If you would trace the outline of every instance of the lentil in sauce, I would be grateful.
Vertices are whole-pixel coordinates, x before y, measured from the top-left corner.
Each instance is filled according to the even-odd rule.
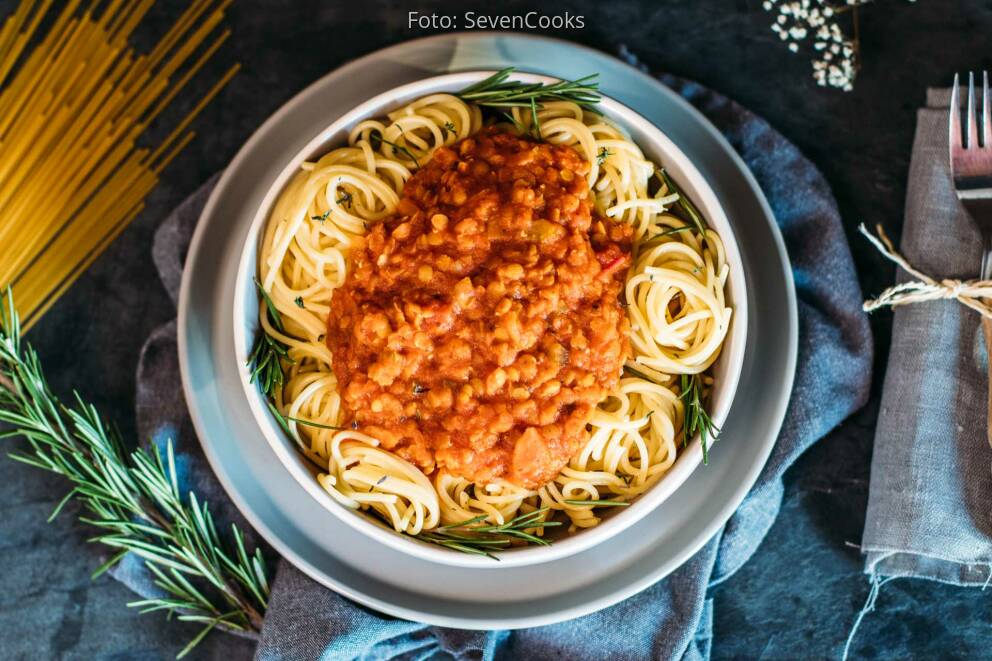
[[[624,360],[629,354],[628,321],[619,301],[630,259],[630,226],[595,216],[586,177],[590,166],[576,151],[489,129],[440,150],[407,181],[396,215],[373,227],[350,253],[351,269],[344,285],[333,293],[326,342],[332,353],[346,420],[430,475],[439,470],[483,484],[500,478],[533,489],[553,479],[588,439],[586,425],[596,405],[616,389]]]

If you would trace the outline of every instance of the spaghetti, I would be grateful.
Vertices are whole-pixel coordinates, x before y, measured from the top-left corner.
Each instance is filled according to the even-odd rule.
[[[0,245],[5,246],[0,266],[0,285],[16,288],[25,328],[30,328],[143,208],[145,198],[157,183],[160,173],[193,137],[187,126],[236,73],[238,65],[231,67],[155,150],[137,146],[137,140],[226,40],[230,31],[217,31],[230,0],[195,0],[149,53],[138,55],[126,43],[154,2],[110,0],[80,11],[81,0],[69,0],[29,55],[24,52],[52,5],[51,0],[23,0],[0,30]]]
[[[663,181],[653,184],[656,168],[622,130],[600,115],[569,101],[551,101],[534,108],[513,108],[493,128],[572,148],[590,165],[587,178],[597,214],[633,226],[633,263],[624,283],[632,353],[616,390],[596,407],[587,423],[588,439],[554,479],[530,489],[500,478],[480,484],[439,469],[428,475],[413,462],[383,448],[379,438],[352,429],[338,430],[346,416],[325,335],[333,296],[349,275],[349,252],[374,225],[397,214],[405,184],[439,147],[452,145],[479,132],[484,122],[481,107],[449,94],[433,94],[391,112],[385,120],[365,120],[350,132],[348,144],[302,166],[278,199],[259,241],[259,284],[282,320],[278,329],[263,305],[260,314],[261,331],[286,346],[285,383],[270,394],[302,452],[321,468],[320,483],[336,500],[351,508],[375,510],[394,529],[411,535],[472,520],[499,526],[521,515],[534,514],[530,531],[540,536],[543,522],[562,516],[573,530],[598,525],[602,507],[627,503],[657,483],[677,460],[679,445],[687,442],[683,377],[696,374],[707,388],[712,381],[706,372],[718,357],[733,314],[723,295],[729,270],[719,235],[670,212],[680,196]]]

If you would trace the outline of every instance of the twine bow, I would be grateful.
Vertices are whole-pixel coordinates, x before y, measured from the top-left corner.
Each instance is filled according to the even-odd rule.
[[[868,313],[883,307],[893,307],[929,301],[951,299],[956,300],[987,318],[992,319],[992,307],[982,300],[992,298],[992,280],[972,280],[944,279],[939,281],[916,269],[896,250],[880,224],[876,226],[877,236],[873,235],[862,223],[858,230],[884,255],[918,280],[895,285],[886,289],[876,298],[865,301],[862,308]]]

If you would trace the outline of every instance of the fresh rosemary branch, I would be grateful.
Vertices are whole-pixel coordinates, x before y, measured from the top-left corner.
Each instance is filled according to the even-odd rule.
[[[281,387],[284,381],[284,375],[281,360],[292,361],[288,354],[288,346],[266,333],[263,327],[257,330],[257,336],[247,362],[247,366],[251,371],[249,382],[258,384],[262,391],[269,397],[273,397],[276,389]],[[258,292],[268,311],[269,321],[276,330],[284,332],[281,317],[270,297],[256,277],[254,281]]]
[[[486,519],[487,515],[481,515],[463,522],[447,525],[433,530],[420,533],[416,537],[420,540],[462,552],[486,556],[499,561],[492,551],[501,550],[521,541],[547,546],[551,542],[526,531],[532,529],[542,529],[554,526],[560,526],[562,522],[541,520],[549,508],[545,507],[516,517],[500,525],[477,525]]]
[[[684,402],[683,433],[682,443],[684,447],[698,432],[700,436],[703,455],[703,463],[708,465],[708,457],[709,445],[718,440],[720,430],[713,422],[705,408],[703,387],[701,375],[696,374],[690,375],[682,374],[680,382],[681,391],[679,398]],[[706,443],[709,437],[710,443]]]
[[[111,548],[115,554],[92,574],[97,577],[130,553],[145,560],[162,595],[129,603],[143,612],[164,611],[182,621],[201,623],[203,628],[178,655],[182,658],[214,628],[236,631],[259,631],[269,596],[269,573],[259,548],[249,555],[242,532],[234,525],[228,539],[221,539],[207,504],[191,493],[184,500],[180,493],[171,441],[164,449],[127,451],[118,432],[77,394],[73,405],[62,404],[49,387],[34,349],[22,344],[20,322],[9,289],[5,309],[0,308],[0,421],[10,426],[0,438],[25,437],[31,450],[10,455],[14,460],[64,476],[73,487],[52,512],[53,519],[71,499],[79,501],[85,513],[79,519],[100,531],[92,540]]]
[[[544,102],[555,101],[570,101],[591,112],[599,112],[596,106],[601,99],[598,88],[597,74],[592,74],[573,81],[559,81],[555,83],[526,83],[509,79],[516,69],[508,67],[479,82],[473,84],[454,94],[461,99],[483,107],[496,108],[506,108],[519,107],[528,109],[531,115],[532,128],[536,138],[541,139],[541,130],[537,112]],[[509,117],[514,124],[518,124],[509,113],[503,112],[504,116]]]
[[[508,67],[481,81],[467,87],[456,93],[459,98],[486,107],[527,107],[549,101],[570,101],[588,110],[596,111],[596,104],[601,100],[596,79],[599,74],[592,74],[573,81],[561,81],[549,84],[541,83],[525,83],[509,79],[516,69]]]

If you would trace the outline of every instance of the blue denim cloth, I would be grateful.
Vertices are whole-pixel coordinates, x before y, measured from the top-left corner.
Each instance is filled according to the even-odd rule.
[[[707,588],[729,577],[753,554],[777,516],[783,494],[782,475],[797,457],[867,400],[872,362],[872,342],[851,257],[835,203],[823,176],[789,142],[758,117],[728,99],[697,84],[662,75],[662,80],[701,110],[720,129],[748,164],[769,199],[792,260],[799,301],[800,347],[797,378],[784,426],[769,462],[746,500],[722,530],[685,564],[659,583],[615,606],[570,622],[513,632],[475,632],[444,629],[388,617],[355,604],[315,583],[286,562],[279,565],[257,654],[258,659],[629,659],[708,659],[712,636],[712,600],[707,599]],[[227,500],[204,466],[183,408],[175,354],[175,322],[158,329],[146,344],[138,377],[138,414],[141,431],[149,438],[177,430],[192,484],[213,501]],[[211,181],[164,223],[156,238],[155,259],[167,288],[175,293],[189,235],[210,189]],[[140,562],[125,562],[115,575],[143,594],[153,589]],[[237,520],[238,514],[228,507],[226,514]],[[630,53],[621,54],[636,65]]]

